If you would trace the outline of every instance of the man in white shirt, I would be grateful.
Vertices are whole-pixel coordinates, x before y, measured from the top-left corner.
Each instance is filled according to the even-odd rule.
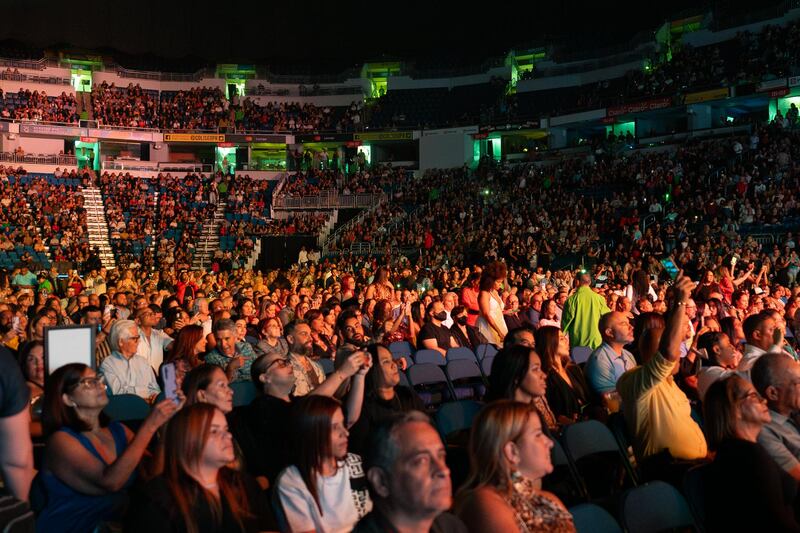
[[[112,351],[111,355],[102,361],[99,373],[103,374],[111,394],[135,394],[149,401],[153,400],[161,392],[157,383],[155,373],[145,358],[137,355],[137,348],[140,341],[139,329],[136,323],[130,320],[118,320],[112,327],[109,337],[109,341]]]
[[[756,360],[764,354],[779,350],[773,348],[775,344],[775,340],[776,322],[768,313],[762,312],[747,317],[743,322],[742,327],[744,331],[746,342],[743,353],[743,357],[738,366],[738,371],[744,375],[749,379],[750,375],[750,371]]]
[[[140,340],[136,353],[147,360],[155,372],[158,372],[164,358],[164,351],[172,344],[173,339],[161,330],[155,328],[161,318],[161,313],[160,308],[157,312],[158,306],[150,305],[138,310],[136,316],[136,320],[139,330]]]

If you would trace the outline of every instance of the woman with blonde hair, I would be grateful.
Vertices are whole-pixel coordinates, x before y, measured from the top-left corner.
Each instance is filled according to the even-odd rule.
[[[471,533],[494,532],[501,531],[511,533],[543,532],[568,533],[576,531],[571,515],[555,495],[538,489],[541,479],[553,470],[551,459],[552,440],[544,433],[539,414],[530,405],[509,400],[500,400],[487,405],[476,417],[469,442],[470,476],[457,496],[455,510]]]

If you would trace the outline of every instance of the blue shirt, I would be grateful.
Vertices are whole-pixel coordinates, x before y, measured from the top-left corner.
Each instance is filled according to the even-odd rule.
[[[243,365],[237,369],[236,373],[231,382],[247,381],[251,381],[250,369],[253,362],[256,358],[255,352],[250,344],[246,342],[237,342],[235,346],[235,356],[243,356],[245,360]],[[221,354],[218,349],[214,349],[205,356],[205,363],[216,365],[225,370],[232,358]]]
[[[591,355],[587,361],[585,368],[585,374],[591,388],[599,394],[616,391],[616,382],[622,374],[631,369],[637,366],[633,355],[623,348],[621,355],[617,354],[610,345],[604,341]]]
[[[147,359],[139,355],[135,355],[129,359],[117,351],[113,351],[110,356],[103,360],[100,369],[109,388],[109,392],[114,395],[125,394],[134,394],[146,399],[161,392],[157,382],[155,374]]]

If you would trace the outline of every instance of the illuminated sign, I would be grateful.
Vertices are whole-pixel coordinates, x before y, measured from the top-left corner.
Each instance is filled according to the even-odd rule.
[[[386,132],[364,133],[356,133],[352,136],[354,140],[367,141],[377,141],[400,140],[413,140],[413,132],[409,131],[407,132]]]
[[[727,98],[729,94],[729,88],[720,88],[711,90],[687,94],[684,101],[685,104],[691,104],[715,100],[718,100]]]
[[[190,133],[164,133],[164,142],[185,142],[208,143],[220,143],[225,142],[225,134],[212,134],[200,133],[196,134]]]

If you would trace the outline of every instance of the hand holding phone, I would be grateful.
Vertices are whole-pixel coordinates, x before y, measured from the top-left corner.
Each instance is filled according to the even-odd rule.
[[[178,390],[176,378],[176,369],[174,363],[167,363],[162,365],[161,370],[161,376],[164,387],[165,398],[173,400],[177,403],[178,399]]]

